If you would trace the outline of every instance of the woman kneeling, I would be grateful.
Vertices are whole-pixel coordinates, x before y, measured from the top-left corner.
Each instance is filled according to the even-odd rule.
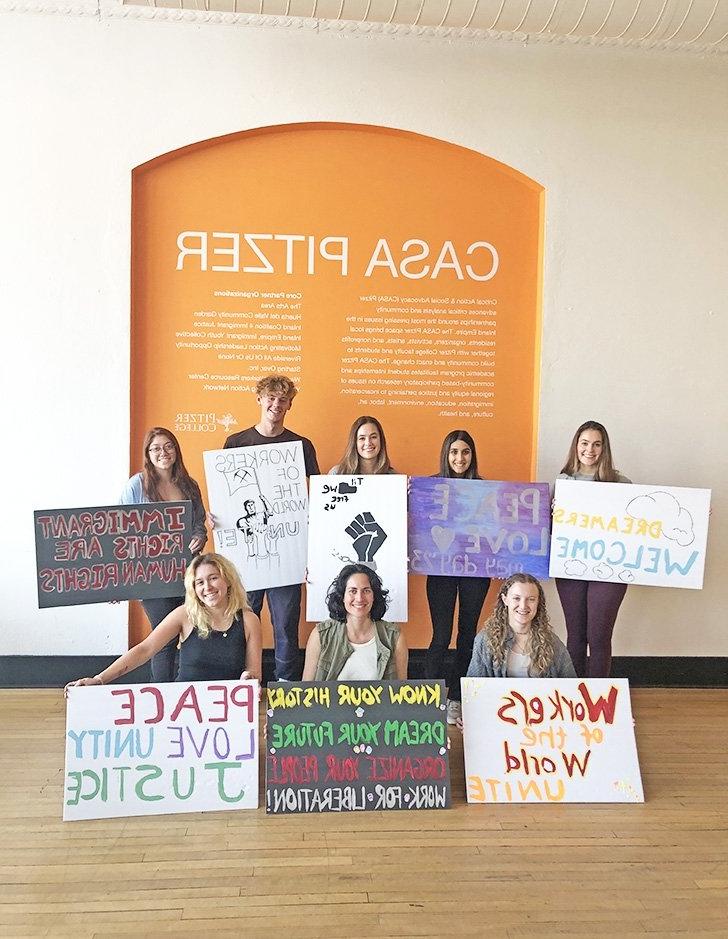
[[[344,567],[329,588],[327,602],[330,618],[314,628],[307,643],[303,676],[303,681],[368,680],[386,680],[407,679],[408,648],[399,626],[382,620],[388,604],[388,591],[384,589],[378,575],[364,564],[349,564]]]
[[[576,674],[567,649],[551,628],[547,612],[543,590],[539,582],[529,574],[517,573],[503,583],[494,611],[476,637],[471,661],[467,673],[467,677],[510,677],[575,678]]]
[[[185,604],[167,615],[148,637],[124,654],[96,676],[69,682],[65,687],[106,684],[119,678],[145,663],[167,643],[176,642],[180,649],[178,681],[261,679],[261,629],[259,620],[249,607],[245,590],[235,568],[226,558],[213,552],[195,557],[187,568],[185,576]]]

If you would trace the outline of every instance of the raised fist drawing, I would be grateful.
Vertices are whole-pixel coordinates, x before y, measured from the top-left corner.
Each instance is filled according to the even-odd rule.
[[[375,570],[376,566],[373,558],[388,536],[370,512],[362,512],[357,515],[344,530],[352,539],[354,548],[359,562],[366,564]]]

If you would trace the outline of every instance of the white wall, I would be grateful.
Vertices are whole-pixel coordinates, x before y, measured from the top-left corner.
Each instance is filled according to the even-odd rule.
[[[548,480],[558,471],[574,429],[585,418],[607,423],[619,466],[636,481],[715,488],[705,588],[702,592],[631,587],[617,624],[616,655],[728,655],[721,571],[727,559],[725,478],[728,462],[722,417],[728,382],[724,360],[728,329],[725,313],[728,192],[725,183],[727,69],[725,59],[682,54],[493,41],[481,44],[125,19],[7,13],[0,20],[0,126],[3,130],[0,291],[5,351],[2,379],[5,408],[5,553],[0,654],[77,654],[121,651],[126,641],[125,605],[36,610],[32,509],[106,503],[126,478],[128,468],[130,171],[133,167],[173,148],[250,127],[311,120],[363,122],[403,128],[457,142],[512,165],[547,187],[547,213],[539,477]],[[554,594],[554,620],[562,619]]]

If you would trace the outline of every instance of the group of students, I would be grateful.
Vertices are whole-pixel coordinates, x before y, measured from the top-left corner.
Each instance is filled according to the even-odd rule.
[[[175,434],[157,426],[146,433],[143,446],[143,470],[129,481],[120,499],[122,504],[186,500],[192,502],[193,520],[184,596],[143,601],[152,633],[95,677],[80,679],[70,685],[106,684],[151,659],[154,682],[261,678],[261,630],[259,616],[266,593],[274,634],[277,679],[297,679],[301,584],[297,584],[246,593],[235,567],[221,555],[201,552],[207,540],[206,515],[198,484],[188,475]],[[608,677],[611,660],[611,636],[626,585],[563,579],[555,580],[567,626],[567,648],[551,629],[542,586],[532,575],[518,573],[502,583],[493,612],[476,639],[476,631],[491,579],[482,577],[428,576],[426,587],[433,632],[426,658],[426,678],[447,680],[449,724],[460,719],[461,677]],[[377,574],[364,564],[345,565],[326,594],[330,619],[317,625],[306,644],[303,680],[406,679],[408,652],[402,629],[384,619],[388,592]],[[288,377],[275,375],[262,379],[255,388],[262,415],[257,425],[227,438],[225,448],[302,441],[307,476],[320,472],[313,443],[283,426],[298,389]],[[605,482],[630,482],[614,468],[608,432],[601,424],[590,421],[578,427],[559,478]],[[348,474],[395,474],[389,458],[384,431],[377,418],[362,415],[352,425],[343,457],[330,473]],[[475,442],[466,430],[453,430],[442,443],[438,477],[480,480]],[[456,649],[449,675],[444,675],[444,659],[453,633],[456,602],[458,607]]]

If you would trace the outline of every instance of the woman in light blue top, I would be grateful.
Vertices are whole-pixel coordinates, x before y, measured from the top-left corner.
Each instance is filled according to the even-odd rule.
[[[206,516],[199,486],[190,476],[184,464],[178,440],[170,430],[162,427],[152,427],[145,436],[143,446],[143,470],[128,481],[119,499],[120,505],[170,501],[190,501],[192,505],[192,537],[188,546],[190,556],[200,553],[207,540],[205,521]],[[175,681],[177,670],[177,640],[174,639],[153,656],[151,663],[153,682]],[[171,612],[183,604],[185,599],[183,588],[180,584],[180,596],[143,600],[143,606],[153,630]]]

